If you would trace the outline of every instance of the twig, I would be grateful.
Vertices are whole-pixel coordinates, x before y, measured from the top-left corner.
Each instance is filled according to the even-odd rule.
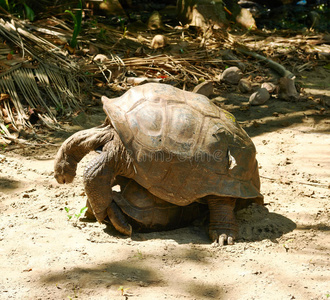
[[[45,141],[38,137],[37,136],[37,140],[43,142],[41,143],[31,143],[26,141],[26,140],[18,138],[7,136],[3,137],[8,140],[12,141],[17,144],[21,146],[45,146],[45,145],[57,147],[60,146],[52,143],[50,143]]]
[[[242,48],[237,48],[238,51],[246,55],[248,55],[265,62],[268,63],[269,66],[277,72],[283,77],[286,77],[290,79],[295,79],[295,75],[290,72],[281,65],[268,58],[251,51],[246,50]]]

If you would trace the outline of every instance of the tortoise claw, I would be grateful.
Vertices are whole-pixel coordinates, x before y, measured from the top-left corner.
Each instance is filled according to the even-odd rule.
[[[108,215],[106,209],[105,211],[99,212],[94,212],[94,215],[97,221],[101,224],[107,216]]]
[[[63,174],[55,174],[55,177],[58,183],[63,184],[73,183],[71,182],[73,181],[75,176],[70,174],[65,173]]]
[[[232,245],[234,244],[234,236],[231,234],[221,233],[223,234],[218,234],[216,230],[212,230],[209,234],[213,242],[212,245],[217,247],[217,246]]]

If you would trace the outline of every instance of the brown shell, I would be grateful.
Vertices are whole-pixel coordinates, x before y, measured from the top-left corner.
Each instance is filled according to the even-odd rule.
[[[255,146],[247,134],[239,125],[232,114],[216,106],[206,97],[202,95],[184,91],[166,84],[154,83],[149,83],[131,89],[120,97],[112,99],[102,97],[105,111],[119,135],[126,149],[131,155],[136,172],[133,179],[156,196],[166,201],[182,206],[195,202],[208,195],[214,195],[248,199],[253,198],[256,202],[261,203],[263,198],[260,192],[260,185]]]
[[[129,223],[133,226],[135,230],[144,231],[154,230],[155,231],[172,229],[182,227],[187,225],[203,215],[207,210],[207,206],[199,203],[193,203],[187,206],[179,206],[162,200],[153,195],[144,188],[131,179],[121,178],[116,182],[120,185],[121,191],[119,192],[113,192],[113,198],[116,203],[121,209],[124,214],[130,219]]]

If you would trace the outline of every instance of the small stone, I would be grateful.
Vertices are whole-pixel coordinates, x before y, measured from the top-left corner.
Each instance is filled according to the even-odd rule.
[[[221,78],[220,80],[226,83],[231,84],[238,84],[242,76],[242,74],[241,70],[237,67],[229,67],[221,74]]]
[[[194,93],[196,93],[204,95],[204,96],[208,97],[213,94],[213,86],[212,82],[208,81],[204,81],[196,86],[195,87],[193,90]]]
[[[108,57],[106,55],[100,54],[98,54],[92,59],[97,62],[102,63],[108,60]]]
[[[148,23],[148,28],[151,30],[156,30],[164,28],[164,26],[162,22],[162,17],[158,11],[154,11],[149,18]]]
[[[241,79],[238,84],[238,86],[239,90],[243,93],[246,93],[251,92],[252,88],[251,82],[249,80],[245,79]]]
[[[261,105],[265,103],[270,97],[269,92],[264,88],[260,88],[254,93],[250,96],[249,103],[252,105]]]
[[[262,88],[268,89],[266,90],[270,93],[273,93],[275,91],[276,87],[277,86],[270,82],[266,82],[262,84],[261,87]]]
[[[249,10],[245,8],[241,8],[240,12],[236,17],[236,22],[240,24],[244,27],[248,29],[254,30],[257,28],[255,20],[252,14]]]
[[[167,40],[165,36],[163,35],[155,35],[151,43],[151,48],[154,49],[164,48],[167,44]]]

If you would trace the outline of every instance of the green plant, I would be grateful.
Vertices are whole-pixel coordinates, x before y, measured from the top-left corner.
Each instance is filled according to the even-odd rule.
[[[106,29],[102,28],[101,28],[99,33],[98,34],[98,40],[106,42],[107,40],[106,33]]]
[[[64,207],[65,211],[67,212],[67,216],[69,220],[72,218],[72,215],[69,214],[70,209],[68,207]]]
[[[75,287],[74,285],[73,290],[74,295],[72,296],[67,296],[67,298],[71,300],[74,299],[78,298],[78,293],[76,285]]]
[[[137,254],[136,254],[133,256],[139,259],[142,260],[144,257],[141,251],[139,250],[137,250]]]
[[[88,208],[86,207],[81,208],[79,212],[74,214],[70,214],[70,209],[68,207],[64,207],[64,208],[67,213],[68,220],[71,220],[73,216],[77,219],[75,220],[78,221],[82,214],[84,214]]]
[[[121,291],[121,295],[124,296],[124,295],[129,288],[124,288],[124,286],[121,286],[117,289]]]
[[[14,1],[4,0],[0,0],[0,6],[5,10],[11,14],[15,15],[19,18],[26,18],[30,20],[31,21],[33,21],[35,17],[35,14],[33,10],[27,5],[25,0],[18,0]]]
[[[119,23],[121,28],[123,32],[123,37],[125,37],[127,33],[127,26],[125,24],[125,20],[120,17],[118,17]]]
[[[293,240],[294,239],[290,239],[286,241],[283,245],[284,249],[285,247],[286,252],[288,252],[290,248],[289,246],[289,242],[290,244]]]
[[[70,47],[75,48],[77,44],[77,38],[81,30],[82,16],[82,1],[80,0],[78,5],[78,9],[76,12],[76,14],[73,14],[73,12],[69,10],[65,10],[65,12],[70,14],[73,19],[74,23],[74,29],[70,44]]]

